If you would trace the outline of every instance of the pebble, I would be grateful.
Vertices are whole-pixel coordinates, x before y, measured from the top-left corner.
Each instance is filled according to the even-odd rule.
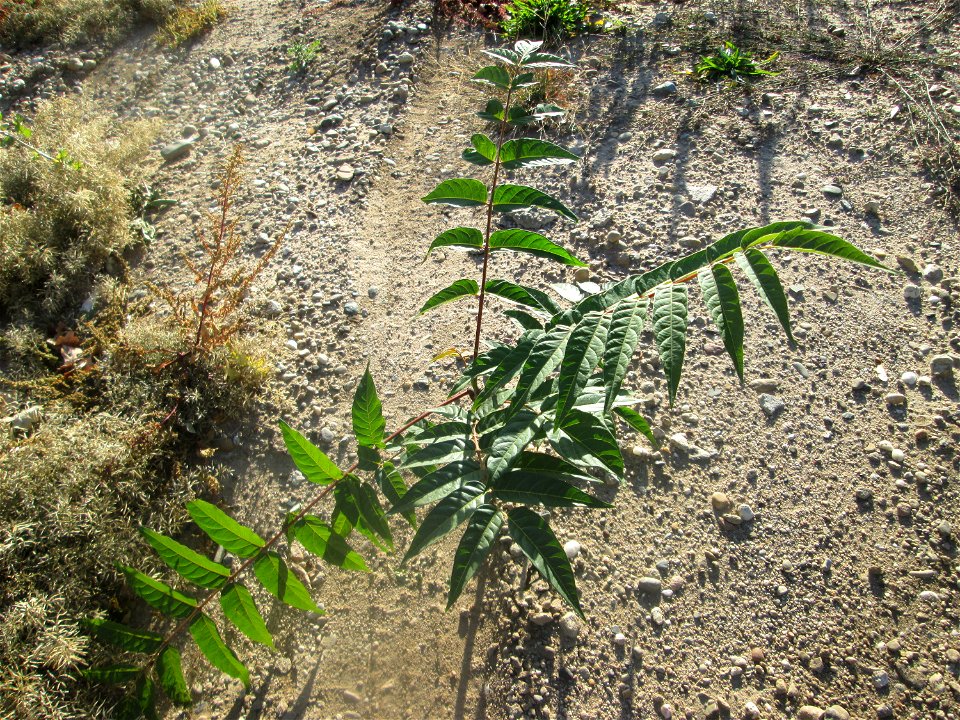
[[[661,593],[662,585],[661,580],[658,578],[646,576],[640,578],[637,583],[637,591],[644,594],[653,595],[658,595]]]
[[[904,299],[908,301],[919,300],[923,294],[922,288],[913,284],[908,284],[904,286],[903,293]]]
[[[343,309],[344,313],[348,316],[354,316],[358,315],[360,311],[359,306],[356,302],[351,301],[344,304]]]
[[[581,551],[581,544],[575,540],[569,540],[564,543],[563,549],[569,561],[574,561],[579,555]]]
[[[785,404],[783,400],[776,396],[765,393],[759,396],[760,406],[765,415],[771,420],[776,418],[785,408]]]
[[[186,156],[196,141],[195,139],[185,139],[164,145],[160,151],[161,157],[167,162],[173,162]]]
[[[580,625],[577,616],[572,612],[568,612],[559,621],[561,635],[568,640],[576,640],[580,631]]]
[[[901,393],[893,392],[885,395],[884,398],[885,403],[892,406],[897,406],[904,405],[908,402],[906,396]]]
[[[954,358],[950,355],[944,354],[933,356],[930,363],[931,375],[935,377],[948,378],[953,375]]]
[[[822,709],[816,706],[808,705],[804,705],[799,708],[796,716],[797,720],[820,720],[824,713]]]
[[[821,188],[822,194],[833,197],[839,197],[843,195],[843,190],[839,186],[832,184],[827,184]]]
[[[674,159],[677,154],[676,150],[666,148],[662,148],[655,152],[652,157],[654,163],[665,163]]]
[[[928,282],[935,284],[940,282],[944,276],[943,270],[937,264],[928,264],[923,268],[922,273],[923,278]]]
[[[397,61],[400,65],[404,66],[413,64],[415,60],[415,56],[408,52],[404,52],[397,57]]]
[[[754,520],[755,514],[750,506],[746,504],[740,504],[738,511],[740,519],[744,522],[750,522]]]
[[[710,498],[711,504],[715,512],[720,513],[724,513],[728,511],[732,508],[733,504],[725,493],[718,491],[712,494]]]
[[[347,164],[343,164],[336,170],[336,179],[347,182],[353,179],[356,172],[352,165]]]
[[[661,96],[673,95],[677,93],[677,85],[672,81],[667,81],[654,87],[652,92],[656,95]]]
[[[665,618],[663,612],[659,606],[652,608],[651,613],[651,619],[652,623],[658,627],[662,626],[665,622]]]
[[[824,716],[825,719],[834,720],[849,720],[850,716],[849,712],[841,706],[837,705],[832,705],[826,709]]]
[[[901,376],[901,382],[908,387],[912,388],[916,386],[919,380],[919,376],[915,372],[909,371],[905,371]]]
[[[940,594],[930,590],[926,590],[919,593],[918,598],[922,601],[932,604],[939,603],[940,599]]]

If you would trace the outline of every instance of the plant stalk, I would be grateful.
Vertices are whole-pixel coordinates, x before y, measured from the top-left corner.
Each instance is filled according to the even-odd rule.
[[[483,260],[478,309],[477,315],[474,348],[474,360],[479,356],[485,298],[485,291],[490,251],[489,240],[491,235],[494,197],[496,191],[501,165],[500,152],[506,138],[507,121],[512,95],[512,88],[508,88],[504,107],[503,116],[500,122],[496,154],[494,164],[494,172],[487,205],[487,212],[483,251]]]

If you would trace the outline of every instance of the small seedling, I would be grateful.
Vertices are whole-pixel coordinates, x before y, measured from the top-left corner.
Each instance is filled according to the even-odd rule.
[[[726,78],[742,84],[761,76],[772,75],[779,75],[778,71],[767,70],[763,67],[774,61],[778,56],[780,52],[775,52],[764,61],[756,61],[751,53],[741,49],[731,42],[727,41],[717,52],[711,55],[702,57],[694,70],[694,74],[706,81],[716,81]]]
[[[298,41],[294,42],[287,50],[287,56],[291,61],[288,68],[291,73],[302,73],[316,60],[322,48],[322,44],[320,40],[315,40],[309,43]]]

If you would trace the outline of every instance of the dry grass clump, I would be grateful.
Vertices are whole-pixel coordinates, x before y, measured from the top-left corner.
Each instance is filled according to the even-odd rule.
[[[118,274],[123,265],[121,256],[136,240],[129,230],[132,217],[130,194],[132,185],[144,172],[143,162],[155,133],[151,123],[136,123],[115,127],[107,117],[91,117],[80,103],[60,99],[40,106],[32,126],[30,143],[54,156],[62,149],[82,164],[78,169],[67,164],[52,162],[17,144],[0,153],[0,195],[4,201],[0,213],[0,320],[33,326],[77,309],[92,287],[95,275],[108,268]]]
[[[197,7],[181,6],[168,16],[158,32],[158,39],[160,43],[169,47],[177,47],[194,40],[208,31],[224,18],[227,13],[221,0],[203,0]]]
[[[21,48],[41,44],[82,45],[94,43],[113,43],[138,22],[161,22],[172,13],[175,7],[175,0],[0,0],[0,42],[6,48]]]

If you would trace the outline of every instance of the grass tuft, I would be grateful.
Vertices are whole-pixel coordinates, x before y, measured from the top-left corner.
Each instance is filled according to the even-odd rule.
[[[221,0],[203,0],[197,7],[181,6],[168,16],[158,32],[158,40],[163,45],[174,48],[192,42],[210,30],[226,16],[227,12]]]

